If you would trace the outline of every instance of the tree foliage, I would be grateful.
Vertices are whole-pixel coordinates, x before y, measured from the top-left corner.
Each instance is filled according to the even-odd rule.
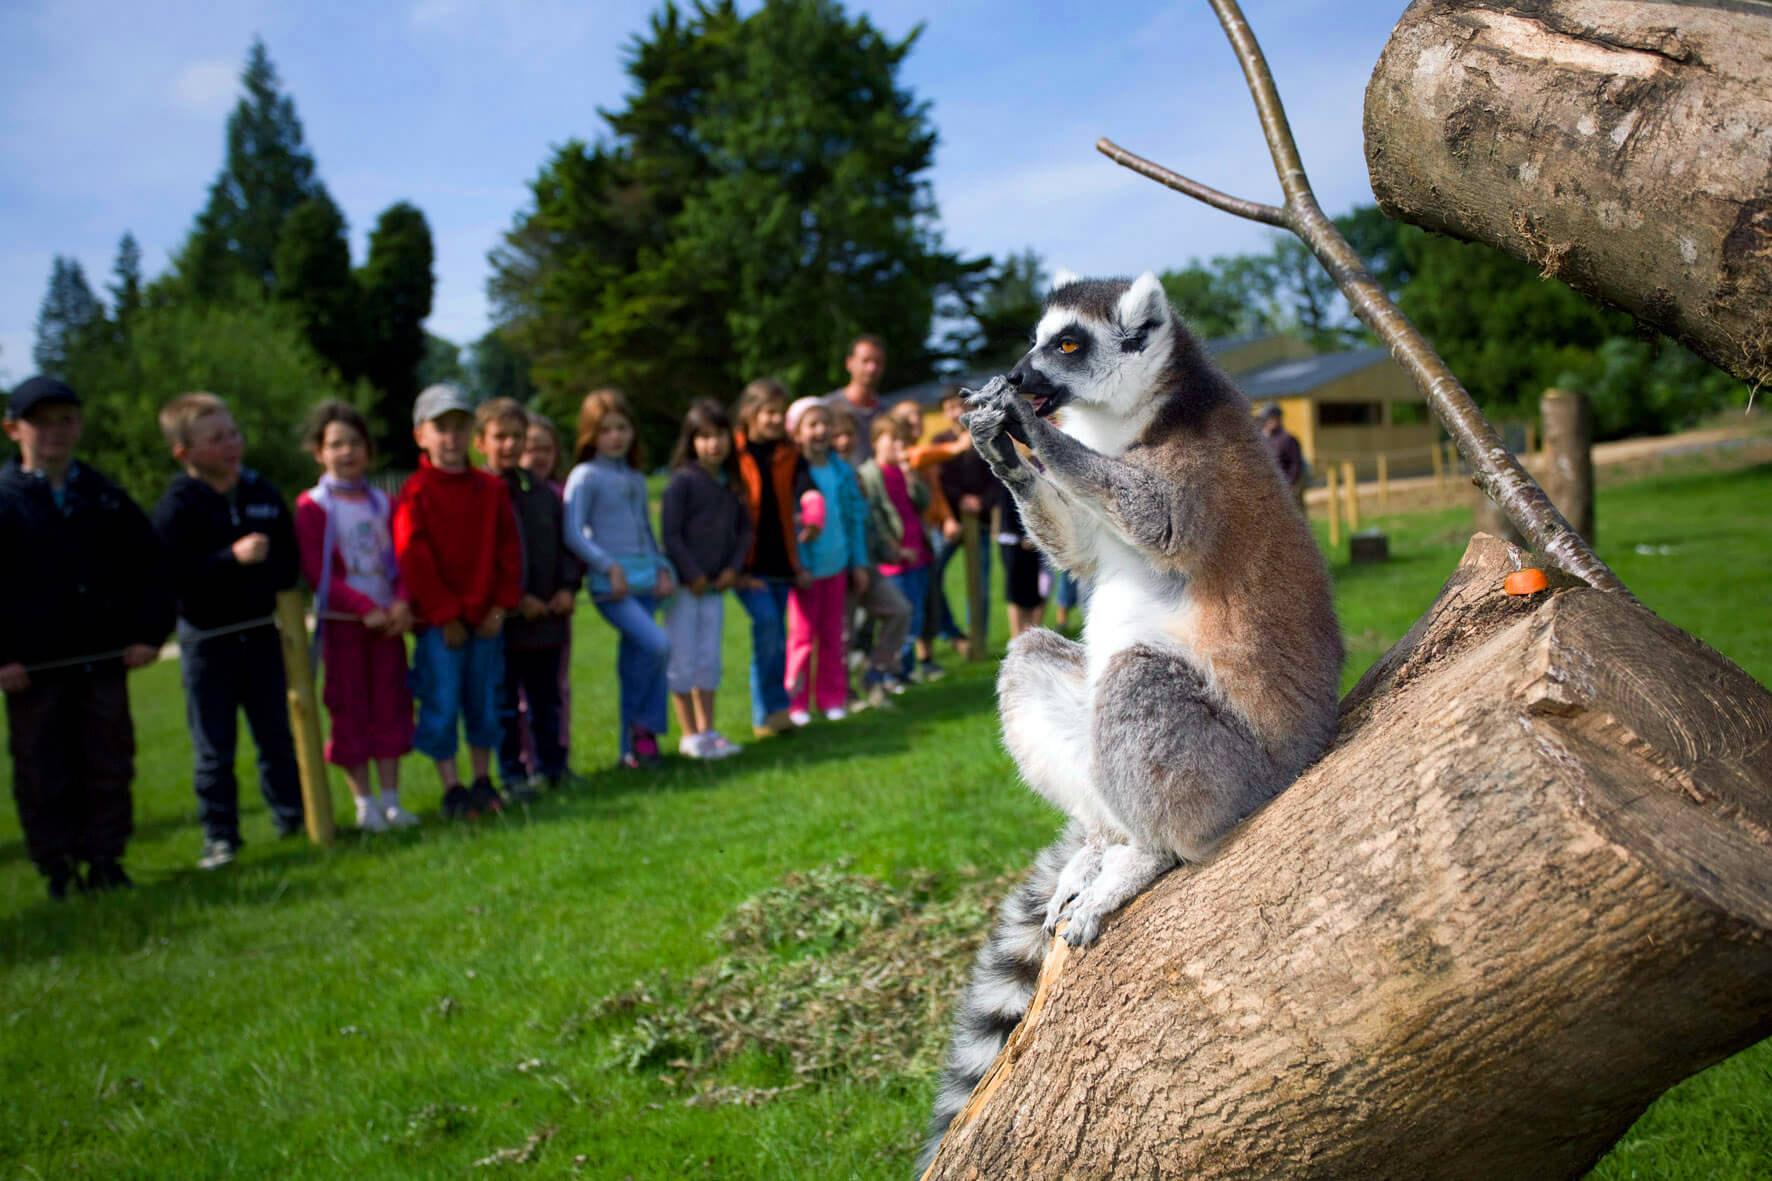
[[[300,425],[311,404],[335,396],[365,407],[370,397],[366,386],[347,387],[307,344],[293,308],[261,299],[214,303],[189,302],[141,308],[132,318],[127,337],[84,349],[73,358],[65,377],[85,402],[85,428],[80,454],[117,480],[142,503],[152,504],[177,469],[157,426],[157,411],[171,397],[193,390],[209,390],[226,399],[247,441],[246,463],[269,476],[289,498],[312,482],[318,471],[299,443]]]
[[[1042,312],[1050,281],[1040,256],[1031,246],[992,263],[987,271],[967,276],[954,285],[950,306],[944,307],[945,317],[956,324],[947,337],[947,351],[968,375],[1010,367],[1029,347],[1031,333]]]
[[[363,302],[352,269],[345,217],[327,193],[322,191],[294,208],[283,222],[274,257],[277,301],[290,306],[310,345],[347,381],[364,372]]]
[[[233,290],[232,276],[243,275],[270,294],[276,289],[275,256],[285,218],[304,202],[324,194],[312,155],[304,145],[303,133],[292,98],[280,92],[279,80],[263,41],[255,38],[240,80],[245,91],[227,122],[225,162],[178,260],[179,275],[193,297],[210,300],[227,297]]]
[[[33,359],[41,373],[65,378],[71,356],[77,352],[88,335],[104,321],[104,308],[92,291],[79,261],[59,255],[54,256],[48,287],[37,318]]]
[[[926,108],[897,79],[917,33],[896,42],[830,0],[781,0],[742,17],[730,0],[684,8],[667,3],[630,47],[626,68],[636,88],[621,111],[603,112],[610,136],[595,148],[577,141],[560,148],[532,184],[533,201],[494,253],[491,292],[504,336],[530,358],[549,409],[562,414],[591,385],[615,381],[633,394],[649,434],[666,433],[684,405],[697,395],[728,399],[749,377],[779,375],[797,392],[823,392],[844,380],[841,362],[851,338],[866,330],[886,339],[896,382],[926,378],[938,359],[926,343],[940,293],[984,267],[942,250],[926,180],[936,138]]]
[[[418,373],[427,348],[423,323],[431,312],[434,290],[434,246],[425,215],[409,203],[399,202],[383,212],[371,234],[367,261],[358,276],[364,314],[364,373],[378,392],[376,413],[390,427],[382,442],[390,459],[408,465],[416,460],[416,450],[408,430],[401,429],[418,391]]]

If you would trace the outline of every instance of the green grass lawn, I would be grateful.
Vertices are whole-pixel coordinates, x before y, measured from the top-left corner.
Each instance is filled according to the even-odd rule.
[[[132,678],[139,747],[133,893],[47,903],[9,808],[0,819],[0,1170],[7,1177],[468,1175],[495,1168],[592,1177],[906,1177],[946,1032],[940,1012],[966,953],[958,935],[984,929],[983,903],[1056,831],[1057,817],[1018,783],[995,741],[991,664],[974,664],[900,699],[900,707],[751,746],[736,759],[633,776],[616,773],[611,633],[588,609],[580,616],[575,650],[574,759],[590,786],[487,823],[443,826],[434,774],[417,758],[406,761],[406,801],[427,824],[371,839],[346,831],[330,850],[276,839],[256,790],[242,791],[246,846],[236,866],[202,874],[177,667],[165,662]],[[1762,682],[1772,681],[1772,466],[1724,473],[1690,470],[1603,490],[1600,552],[1648,606],[1722,650]],[[1599,1177],[1758,1177],[1772,1167],[1772,1042],[1705,1071],[1657,1102],[1598,1169]],[[1416,619],[1452,568],[1468,537],[1466,512],[1383,518],[1394,556],[1387,566],[1333,569],[1350,656],[1344,688]],[[744,613],[729,600],[721,729],[747,743]],[[350,803],[335,776],[335,812],[348,820]],[[251,784],[250,743],[242,741],[241,780]]]

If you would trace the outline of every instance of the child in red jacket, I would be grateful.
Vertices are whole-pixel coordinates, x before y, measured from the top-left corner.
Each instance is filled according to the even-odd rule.
[[[472,406],[457,387],[441,383],[423,390],[414,406],[414,436],[422,453],[419,470],[403,485],[393,513],[394,550],[417,625],[412,684],[419,708],[414,747],[435,761],[444,787],[443,810],[450,819],[503,810],[504,802],[490,780],[491,757],[503,738],[498,706],[503,684],[503,626],[506,613],[521,602],[523,562],[515,515],[503,480],[469,466]],[[464,722],[474,778],[470,787],[462,787],[456,762],[458,716]]]
[[[368,423],[349,403],[331,399],[318,405],[310,415],[304,441],[324,472],[316,486],[297,497],[294,524],[304,574],[315,593],[316,626],[325,670],[324,700],[331,722],[324,758],[342,770],[354,796],[358,826],[372,833],[419,823],[398,801],[398,760],[411,749],[414,727],[404,638],[413,621],[392,548],[390,498],[364,480],[371,453]],[[381,779],[380,799],[371,790],[370,762]]]

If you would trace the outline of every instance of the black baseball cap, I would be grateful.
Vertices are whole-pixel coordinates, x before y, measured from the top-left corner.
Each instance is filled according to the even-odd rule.
[[[23,419],[35,406],[52,403],[65,403],[78,406],[82,402],[73,389],[61,381],[45,376],[35,376],[23,382],[12,391],[6,408],[6,418],[13,420]]]

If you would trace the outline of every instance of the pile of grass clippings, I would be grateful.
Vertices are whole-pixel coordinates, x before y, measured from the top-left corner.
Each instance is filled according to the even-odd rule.
[[[696,1106],[760,1105],[790,1091],[836,1079],[874,1084],[933,1077],[944,1052],[950,1013],[995,907],[1013,879],[963,879],[947,898],[939,898],[934,875],[918,873],[898,887],[846,871],[847,862],[795,873],[734,908],[711,934],[725,954],[683,982],[664,978],[655,986],[640,985],[602,998],[571,1028],[613,1022],[613,1062],[632,1071],[658,1070],[664,1084],[691,1092],[683,1102]],[[719,1071],[740,1060],[764,1064],[774,1086],[743,1085],[720,1079]]]

